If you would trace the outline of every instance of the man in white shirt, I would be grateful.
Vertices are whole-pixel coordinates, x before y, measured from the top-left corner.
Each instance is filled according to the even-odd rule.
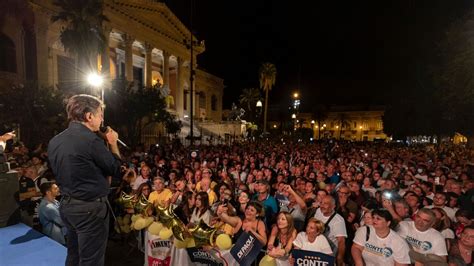
[[[314,217],[324,223],[326,227],[330,230],[325,234],[333,248],[333,252],[336,256],[337,265],[344,265],[345,242],[345,238],[347,238],[347,233],[344,220],[341,215],[335,213],[336,204],[335,200],[332,196],[328,195],[323,198],[321,203],[320,208],[317,209]],[[328,222],[328,221],[332,216],[332,219]]]
[[[455,214],[455,210],[452,208],[446,205],[449,201],[447,194],[444,192],[436,192],[433,198],[433,205],[426,206],[428,207],[427,208],[431,209],[435,207],[443,209],[452,222],[456,222]]]
[[[445,238],[436,230],[431,227],[435,223],[436,217],[432,210],[425,208],[419,210],[415,216],[415,221],[403,221],[399,223],[398,231],[399,235],[406,240],[413,250],[414,251],[419,254],[426,255],[430,254],[435,255],[440,258],[440,260],[446,261],[447,253]],[[418,260],[412,256],[412,261],[416,261]]]

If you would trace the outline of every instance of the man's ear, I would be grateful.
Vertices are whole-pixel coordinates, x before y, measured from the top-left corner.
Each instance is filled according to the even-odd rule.
[[[86,122],[88,122],[92,120],[92,112],[88,112],[84,115],[85,121]]]

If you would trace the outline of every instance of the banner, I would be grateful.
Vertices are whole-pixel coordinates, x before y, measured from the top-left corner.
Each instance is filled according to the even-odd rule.
[[[170,259],[172,242],[169,240],[164,240],[155,235],[150,234],[148,231],[145,231],[145,266],[170,266]]]
[[[335,262],[335,260],[334,256],[331,256],[323,253],[311,251],[296,249],[295,249],[291,251],[295,266],[305,266],[309,265],[316,266],[333,266]]]
[[[189,256],[191,262],[195,263],[199,263],[211,266],[223,266],[224,262],[220,259],[211,255],[210,253],[206,251],[201,248],[186,248],[187,252]]]
[[[230,252],[237,262],[241,265],[247,266],[256,260],[257,257],[263,246],[253,234],[245,232],[242,232],[241,236],[240,236],[235,244],[230,251]]]

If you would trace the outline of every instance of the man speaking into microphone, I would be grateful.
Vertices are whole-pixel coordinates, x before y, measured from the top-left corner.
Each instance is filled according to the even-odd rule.
[[[93,266],[104,265],[104,260],[109,228],[109,213],[107,201],[107,196],[109,192],[109,184],[107,176],[120,176],[120,154],[117,143],[118,134],[109,127],[105,133],[105,140],[97,134],[103,120],[104,105],[97,97],[81,94],[69,98],[66,109],[70,123],[67,129],[54,137],[50,142],[48,148],[48,157],[59,187],[63,196],[60,207],[60,215],[68,231],[67,236],[67,254],[66,265],[89,265]]]

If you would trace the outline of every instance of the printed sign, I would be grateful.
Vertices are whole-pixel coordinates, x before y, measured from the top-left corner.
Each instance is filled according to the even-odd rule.
[[[186,249],[190,259],[192,263],[199,263],[211,266],[223,266],[224,262],[222,260],[217,258],[213,256],[208,252],[207,252],[201,248],[190,248]]]
[[[305,266],[309,265],[316,266],[333,266],[335,262],[335,258],[332,256],[323,253],[311,251],[295,249],[293,250],[292,251],[292,256],[294,260],[294,265],[297,266]]]
[[[247,266],[254,262],[257,257],[263,246],[253,234],[245,232],[243,232],[235,244],[232,248],[230,252],[237,262],[241,265]]]

